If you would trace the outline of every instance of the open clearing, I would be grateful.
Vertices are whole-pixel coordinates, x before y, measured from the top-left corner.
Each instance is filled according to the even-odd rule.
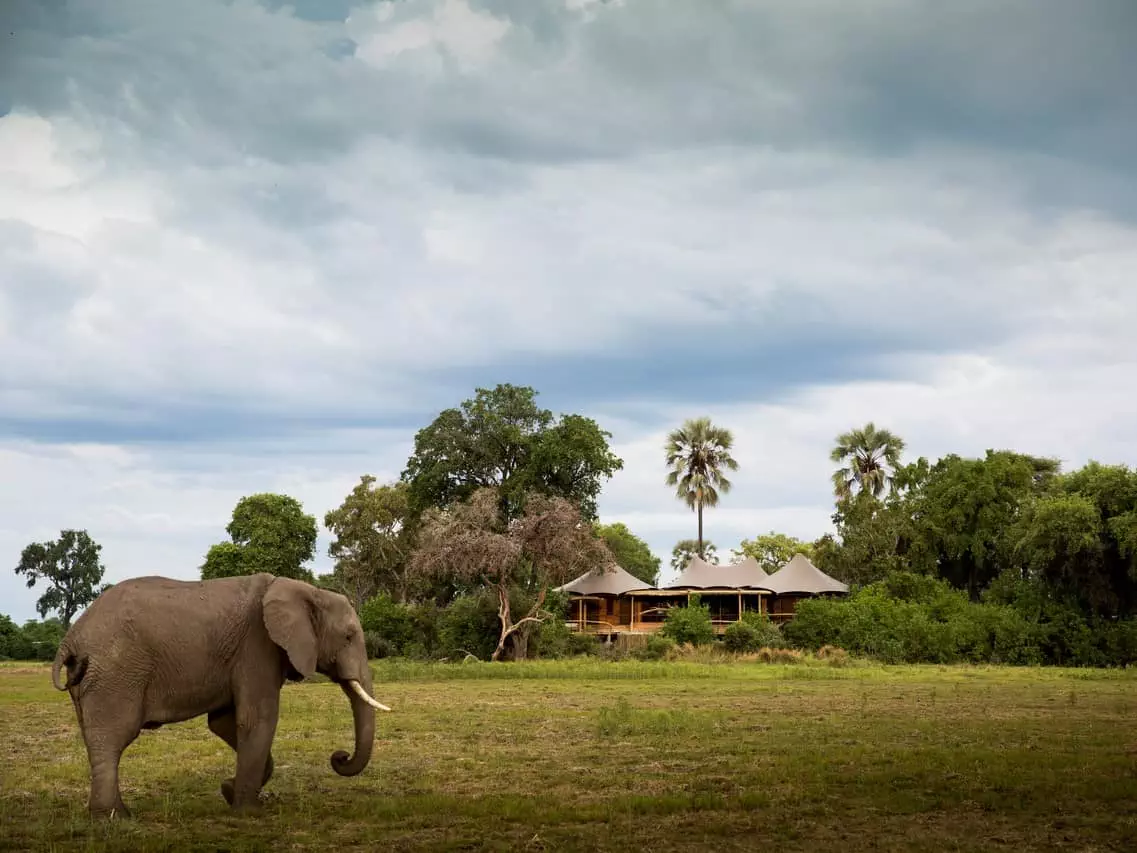
[[[1137,672],[1041,669],[665,663],[575,661],[519,664],[420,664],[376,661],[376,697],[396,710],[380,716],[372,765],[358,778],[337,778],[327,762],[333,749],[351,749],[351,709],[334,684],[287,685],[275,745],[276,774],[266,789],[263,815],[231,817],[217,787],[234,769],[234,754],[198,720],[143,733],[124,757],[120,778],[133,820],[93,826],[86,819],[88,767],[70,701],[51,687],[49,666],[0,664],[0,849],[9,850],[591,850],[842,850],[1137,850]]]

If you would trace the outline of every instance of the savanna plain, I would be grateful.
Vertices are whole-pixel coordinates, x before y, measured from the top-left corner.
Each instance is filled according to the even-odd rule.
[[[123,757],[122,792],[134,818],[96,825],[87,820],[88,767],[70,701],[52,688],[47,665],[0,664],[1,849],[45,851],[464,850],[651,851],[776,849],[780,851],[1137,850],[1137,671],[1123,670],[798,664],[568,660],[511,664],[374,662],[376,696],[395,710],[380,716],[372,765],[359,777],[339,779],[327,764],[331,752],[351,745],[351,711],[338,688],[324,681],[285,686],[274,750],[277,771],[265,790],[261,814],[233,816],[220,796],[219,783],[233,773],[234,755],[199,719],[143,733]]]

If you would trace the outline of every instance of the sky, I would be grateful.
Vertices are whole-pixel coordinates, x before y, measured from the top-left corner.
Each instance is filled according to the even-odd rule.
[[[545,408],[595,417],[625,464],[600,497],[601,520],[626,522],[666,563],[674,542],[695,535],[695,518],[664,483],[664,436],[686,418],[706,415],[735,433],[735,486],[706,517],[706,535],[726,558],[742,539],[773,530],[810,540],[832,529],[831,448],[837,434],[871,420],[906,439],[906,459],[1007,448],[1060,458],[1067,469],[1094,459],[1137,466],[1137,128],[1137,5],[1130,0],[958,0],[802,0],[798,2],[639,0],[272,0],[6,0],[0,17],[0,613],[33,619],[39,593],[12,572],[25,545],[83,527],[101,544],[108,582],[150,573],[192,579],[243,494],[287,492],[321,521],[366,472],[387,481],[400,475],[418,429],[480,388],[507,382],[534,386]],[[322,526],[316,571],[331,570]]]

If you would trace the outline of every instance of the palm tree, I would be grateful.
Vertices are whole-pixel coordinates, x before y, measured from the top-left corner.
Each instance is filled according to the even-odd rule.
[[[836,497],[843,498],[851,495],[855,487],[878,498],[893,485],[893,474],[899,465],[900,455],[906,446],[903,439],[887,430],[877,428],[872,421],[863,427],[838,435],[830,460],[837,462],[845,462],[846,466],[834,471],[833,478]]]
[[[732,471],[739,469],[738,463],[730,454],[734,438],[729,430],[712,424],[710,418],[702,417],[685,421],[681,427],[669,433],[666,446],[666,462],[670,469],[666,483],[677,488],[677,496],[698,513],[698,554],[705,559],[703,537],[703,508],[717,506],[720,494],[728,493],[732,485],[723,472],[728,469]]]

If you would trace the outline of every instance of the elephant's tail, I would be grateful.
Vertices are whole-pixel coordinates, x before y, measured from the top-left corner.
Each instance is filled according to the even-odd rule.
[[[52,681],[55,688],[60,691],[67,690],[76,685],[83,679],[88,663],[88,655],[78,655],[69,648],[66,638],[61,644],[53,663],[52,674]],[[65,682],[61,684],[59,678],[62,669],[66,669],[67,676]]]

